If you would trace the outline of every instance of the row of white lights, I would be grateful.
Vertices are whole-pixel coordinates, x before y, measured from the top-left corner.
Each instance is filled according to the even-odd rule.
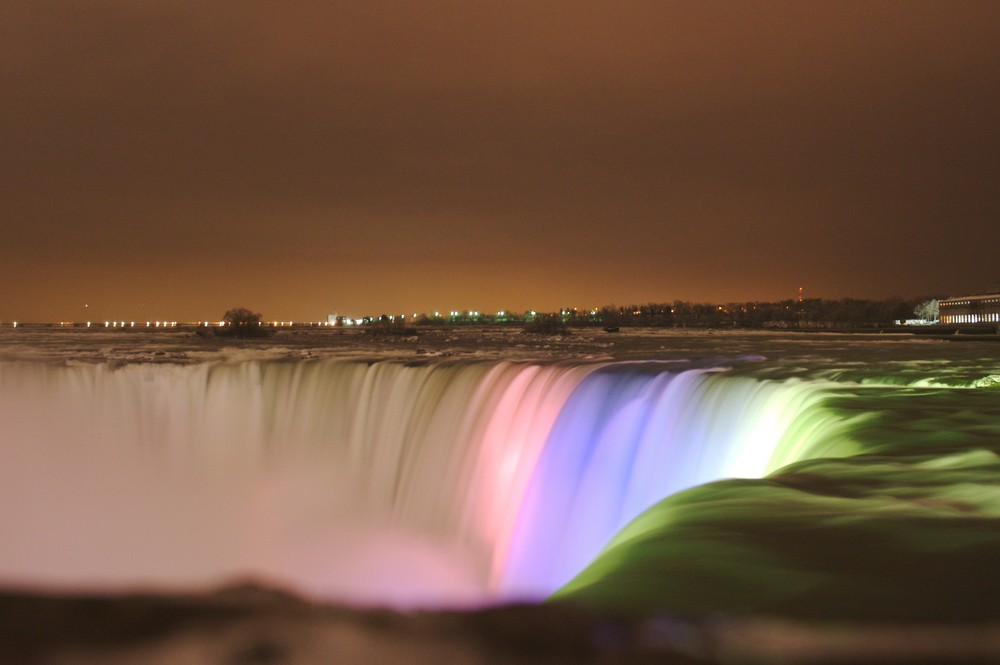
[[[104,328],[118,328],[135,327],[136,322],[114,321],[104,321]],[[167,328],[177,326],[178,322],[174,321],[146,321],[145,327]],[[370,321],[373,317],[359,318],[344,317],[344,325],[363,325],[366,321]],[[293,321],[274,321],[270,324],[275,327],[286,327],[295,325]],[[224,327],[228,323],[224,321],[214,322],[202,321],[203,327],[215,326]],[[318,321],[314,324],[319,327],[328,327],[335,326],[336,322],[326,321]],[[477,310],[467,312],[470,317],[478,317],[482,314]],[[457,310],[451,310],[449,314],[453,317],[457,317],[463,314]],[[508,313],[504,310],[500,310],[495,315],[503,317]],[[434,311],[434,318],[441,318],[440,311]],[[529,316],[537,316],[536,310],[530,310]],[[93,322],[89,321],[85,323],[89,329],[93,326]],[[408,317],[404,314],[397,318],[404,321]],[[397,317],[390,314],[389,319],[394,322]],[[19,324],[15,321],[12,326],[16,328]],[[419,316],[414,313],[411,318],[415,319]],[[60,325],[67,325],[67,322],[60,322]],[[596,310],[591,310],[592,314],[596,314]],[[264,325],[260,321],[257,325]]]

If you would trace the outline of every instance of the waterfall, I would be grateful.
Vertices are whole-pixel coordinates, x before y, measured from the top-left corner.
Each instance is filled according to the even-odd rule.
[[[581,570],[616,532],[648,506],[677,490],[727,476],[757,477],[788,462],[821,453],[838,422],[822,408],[823,385],[800,381],[766,381],[709,369],[686,369],[659,363],[531,364],[505,362],[371,363],[328,361],[132,365],[0,363],[0,542],[0,580],[77,586],[201,584],[244,572],[270,577],[323,597],[406,604],[545,596]]]
[[[522,509],[502,583],[507,593],[532,598],[561,586],[582,570],[617,532],[647,508],[668,495],[699,484],[727,477],[756,478],[798,459],[832,453],[831,445],[845,446],[839,438],[841,419],[822,409],[823,387],[799,381],[763,381],[700,368],[671,373],[653,364],[618,364],[603,368],[584,379],[561,410],[538,461]]]

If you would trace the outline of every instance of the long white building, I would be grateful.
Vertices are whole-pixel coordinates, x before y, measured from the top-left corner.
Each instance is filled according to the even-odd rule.
[[[1000,323],[1000,294],[986,294],[945,299],[939,301],[939,322],[945,324]]]

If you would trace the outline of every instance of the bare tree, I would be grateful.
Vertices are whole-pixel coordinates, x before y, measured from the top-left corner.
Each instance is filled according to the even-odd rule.
[[[914,313],[917,317],[926,321],[937,321],[939,318],[939,302],[936,298],[919,303],[914,309]]]
[[[272,331],[270,327],[263,326],[263,318],[261,314],[242,307],[227,310],[223,316],[225,326],[216,329],[216,335],[244,338],[268,336]]]

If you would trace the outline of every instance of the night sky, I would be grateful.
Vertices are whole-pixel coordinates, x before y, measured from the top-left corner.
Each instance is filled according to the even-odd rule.
[[[955,295],[1000,287],[1000,2],[790,2],[378,1],[339,2],[7,0],[0,13],[0,320],[215,319],[231,306],[249,306],[271,318],[324,319],[328,313],[369,314],[476,309],[487,311],[687,300],[724,301],[792,298],[800,285],[814,298]]]

